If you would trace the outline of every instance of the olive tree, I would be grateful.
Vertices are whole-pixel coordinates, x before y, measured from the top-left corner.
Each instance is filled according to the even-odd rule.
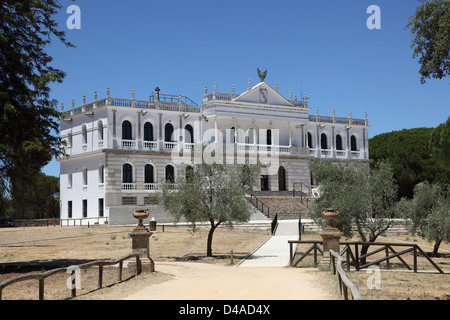
[[[422,182],[417,185],[414,190],[414,198],[410,201],[402,199],[404,215],[408,220],[409,229],[412,233],[416,233],[423,238],[429,241],[434,241],[434,248],[432,253],[432,257],[437,257],[439,248],[442,241],[450,242],[450,192],[449,187],[438,183],[431,184],[427,182]]]
[[[310,162],[310,170],[323,191],[321,197],[312,201],[308,209],[308,214],[318,223],[325,226],[326,222],[322,215],[322,209],[327,208],[334,208],[339,210],[339,217],[332,223],[347,237],[352,237],[356,231],[362,241],[373,242],[391,226],[393,219],[396,215],[396,208],[395,203],[397,196],[397,186],[393,177],[393,171],[388,162],[380,161],[372,170],[368,164],[353,161],[334,163],[327,160],[315,160]],[[367,253],[369,244],[361,248],[361,255]]]
[[[207,256],[212,257],[212,242],[214,232],[219,225],[225,222],[231,224],[234,222],[246,222],[250,219],[251,213],[251,207],[249,203],[245,198],[245,195],[251,192],[259,174],[259,166],[241,165],[232,165],[212,163],[210,164],[204,162],[196,165],[192,170],[186,170],[185,176],[178,179],[176,191],[171,183],[167,183],[163,184],[162,191],[159,201],[160,205],[170,213],[177,221],[183,217],[187,221],[194,225],[198,222],[209,222],[210,228],[207,239]]]

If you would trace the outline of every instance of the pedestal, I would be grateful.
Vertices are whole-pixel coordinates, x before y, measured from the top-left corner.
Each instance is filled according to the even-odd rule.
[[[319,265],[319,270],[323,270],[328,271],[330,270],[330,265],[331,263],[329,250],[331,249],[339,254],[340,250],[340,240],[342,233],[338,229],[334,228],[328,228],[318,233],[323,238],[323,256],[321,261]]]
[[[140,253],[141,267],[142,272],[154,272],[155,269],[153,260],[150,258],[149,239],[152,234],[148,229],[135,229],[129,234],[132,239],[132,253]],[[136,261],[130,261],[127,266],[129,273],[134,273],[136,269]]]

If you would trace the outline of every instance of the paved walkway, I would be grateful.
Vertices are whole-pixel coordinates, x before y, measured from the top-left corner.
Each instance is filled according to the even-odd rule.
[[[275,235],[271,237],[248,257],[244,261],[239,264],[239,267],[269,266],[274,267],[284,267],[289,265],[289,255],[290,253],[288,241],[291,240],[298,240],[299,233],[298,232],[298,220],[280,220]]]

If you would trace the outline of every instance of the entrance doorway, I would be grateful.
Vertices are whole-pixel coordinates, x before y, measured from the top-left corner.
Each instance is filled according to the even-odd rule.
[[[261,178],[261,191],[268,191],[269,189],[269,179],[268,175],[262,175]]]
[[[284,167],[281,166],[278,171],[278,181],[279,191],[286,191],[286,175]]]

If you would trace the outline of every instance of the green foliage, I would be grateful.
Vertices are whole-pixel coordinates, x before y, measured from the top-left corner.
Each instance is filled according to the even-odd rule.
[[[414,49],[413,58],[419,57],[421,79],[421,83],[425,83],[425,78],[433,78],[442,79],[450,74],[450,1],[446,0],[431,0],[433,1],[420,0],[421,3],[413,16],[409,17],[409,22],[405,28],[410,29],[413,38],[411,47]]]
[[[436,160],[438,166],[445,170],[450,171],[450,118],[449,116],[446,122],[438,126],[432,131],[430,143],[430,149],[432,154]]]
[[[32,219],[55,218],[59,218],[59,197],[55,197],[59,192],[59,178],[45,175],[44,173],[39,173],[29,176],[27,181],[20,179],[17,181],[13,181],[10,193],[11,198],[8,202],[4,216],[8,215],[10,217],[18,219]]]
[[[411,200],[402,199],[400,203],[405,218],[409,219],[409,227],[412,232],[417,234],[427,240],[435,242],[434,250],[432,255],[437,256],[440,243],[443,241],[450,242],[450,189],[445,185],[439,183],[431,184],[427,182],[422,182],[417,185],[414,190],[414,198]]]
[[[11,186],[13,181],[5,182],[8,178],[14,177],[14,181],[26,181],[29,176],[39,172],[40,168],[49,162],[53,156],[59,154],[60,140],[54,133],[58,131],[59,125],[57,119],[56,101],[50,99],[50,85],[55,82],[61,82],[65,73],[50,66],[52,59],[45,51],[54,36],[68,46],[72,46],[65,38],[64,32],[58,30],[58,26],[53,17],[61,7],[56,0],[25,0],[21,1],[11,0],[3,0],[0,4],[0,143],[0,177],[4,186]]]
[[[431,153],[430,148],[430,141],[434,128],[413,128],[381,134],[369,139],[370,157],[374,160],[371,165],[376,166],[378,162],[385,160],[389,160],[394,172],[394,177],[397,182],[399,189],[399,197],[403,197],[412,198],[414,187],[417,183],[424,181],[435,182],[444,182],[450,180],[450,171],[436,165],[436,160]]]
[[[333,163],[327,160],[316,160],[310,162],[310,170],[323,191],[322,196],[312,201],[308,209],[308,214],[316,221],[324,225],[322,214],[323,208],[333,208],[338,209],[339,215],[334,224],[345,236],[350,237],[355,233],[353,226],[357,226],[357,231],[362,241],[373,241],[389,227],[396,214],[395,205],[397,194],[397,187],[393,178],[392,170],[387,162],[380,162],[376,167],[371,169],[368,164],[355,162]]]
[[[209,222],[211,227],[208,237],[207,248],[207,255],[212,257],[212,239],[214,231],[221,223],[245,222],[249,220],[251,213],[249,203],[245,200],[244,195],[252,189],[258,176],[260,166],[212,164],[203,163],[195,166],[194,170],[189,170],[186,178],[178,178],[177,183],[178,187],[176,191],[170,182],[163,184],[159,204],[178,220],[184,218],[194,225],[198,222]]]

